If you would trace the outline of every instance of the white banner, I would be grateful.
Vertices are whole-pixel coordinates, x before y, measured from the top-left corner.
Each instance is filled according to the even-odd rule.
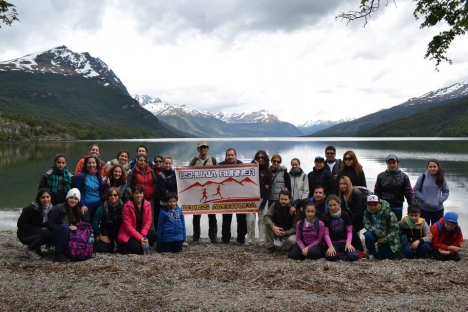
[[[204,166],[176,167],[176,173],[179,201],[179,205],[185,214],[210,214],[215,213],[219,214],[228,213],[244,213],[259,212],[260,197],[259,178],[259,171],[258,164],[240,164],[238,165]]]

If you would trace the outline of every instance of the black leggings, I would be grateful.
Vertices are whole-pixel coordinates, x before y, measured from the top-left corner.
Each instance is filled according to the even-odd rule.
[[[128,254],[143,254],[143,247],[141,246],[141,242],[131,237],[127,243],[120,243],[119,246],[119,250],[121,253]],[[149,229],[147,236],[150,246],[153,246],[158,239],[158,233],[154,230]]]
[[[47,244],[49,241],[50,235],[50,231],[48,230],[30,230],[32,231],[28,231],[27,236],[23,236],[19,237],[20,242],[26,245],[28,245],[28,249],[31,250],[37,250],[43,245]]]

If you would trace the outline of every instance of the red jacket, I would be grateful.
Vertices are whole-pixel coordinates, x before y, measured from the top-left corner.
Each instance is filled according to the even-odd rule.
[[[152,199],[154,195],[155,191],[155,184],[156,182],[154,178],[154,173],[150,167],[148,166],[146,167],[145,174],[142,173],[141,169],[137,166],[136,166],[134,171],[132,171],[132,175],[135,174],[137,175],[131,178],[135,181],[130,182],[132,187],[138,184],[142,186],[144,190],[144,198],[148,200]]]
[[[432,249],[441,249],[447,252],[448,246],[452,246],[461,247],[463,241],[463,237],[462,232],[459,226],[457,225],[454,230],[450,231],[450,232],[445,229],[443,219],[442,217],[438,222],[441,226],[441,231],[439,231],[439,226],[436,221],[436,223],[432,224],[430,230],[433,236],[432,245]],[[450,251],[451,256],[452,255],[457,253],[453,251]]]
[[[147,235],[152,223],[152,210],[150,202],[146,200],[143,201],[142,210],[143,208],[143,215],[142,228],[141,233],[137,232],[136,227],[136,220],[135,207],[133,202],[130,200],[125,203],[122,212],[122,223],[119,231],[117,240],[120,242],[127,243],[131,237],[135,239],[135,240],[140,241],[142,237],[148,236]]]

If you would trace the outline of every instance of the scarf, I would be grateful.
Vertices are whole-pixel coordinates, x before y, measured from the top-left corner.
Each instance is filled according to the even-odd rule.
[[[302,175],[303,171],[300,167],[299,170],[295,170],[291,169],[289,172],[289,174],[296,177],[297,176],[298,176]]]
[[[331,216],[335,218],[337,218],[341,217],[341,209],[340,207],[336,213],[334,213],[329,210]]]
[[[59,178],[61,174],[63,177],[63,190],[66,194],[70,189],[71,183],[71,178],[67,167],[66,167],[62,170],[58,170],[54,165],[52,174],[49,177],[49,187],[52,193],[57,193],[58,186],[59,182]]]

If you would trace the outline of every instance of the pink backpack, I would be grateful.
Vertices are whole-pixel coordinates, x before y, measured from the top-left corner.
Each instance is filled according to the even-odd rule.
[[[92,257],[94,253],[94,240],[92,227],[89,223],[83,222],[78,222],[75,226],[78,228],[74,231],[70,231],[68,247],[65,253],[71,260],[84,260],[88,259]]]

